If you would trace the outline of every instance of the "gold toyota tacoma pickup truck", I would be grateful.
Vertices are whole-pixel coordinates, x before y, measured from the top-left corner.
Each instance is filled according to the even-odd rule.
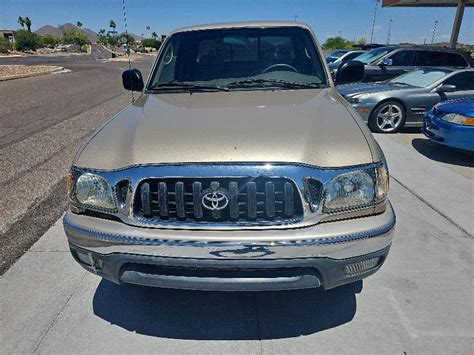
[[[178,29],[166,37],[146,83],[137,69],[126,70],[122,77],[125,89],[141,92],[139,98],[96,131],[77,154],[68,177],[70,208],[64,218],[64,227],[73,257],[84,268],[115,283],[186,289],[236,291],[282,290],[318,287],[328,289],[364,278],[380,268],[388,254],[395,224],[395,214],[387,198],[389,183],[387,166],[382,152],[364,123],[336,91],[314,34],[307,25],[297,23],[260,22],[210,25]],[[358,75],[348,67],[338,72],[340,83]]]

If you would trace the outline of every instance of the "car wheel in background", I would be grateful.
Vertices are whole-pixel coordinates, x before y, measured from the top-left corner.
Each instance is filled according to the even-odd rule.
[[[397,132],[404,127],[406,118],[406,114],[405,109],[402,104],[396,101],[386,101],[379,105],[373,112],[369,120],[369,126],[373,132],[382,133],[393,133]]]

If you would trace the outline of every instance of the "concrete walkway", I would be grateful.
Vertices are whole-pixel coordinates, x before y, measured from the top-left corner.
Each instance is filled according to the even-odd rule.
[[[397,234],[388,260],[379,272],[364,281],[326,292],[315,290],[257,293],[211,293],[122,286],[112,284],[82,270],[70,256],[60,220],[0,279],[0,347],[2,353],[23,352],[45,353],[90,352],[229,353],[441,353],[472,353],[474,332],[473,285],[472,193],[473,181],[399,143],[386,135],[378,139],[387,155],[393,176],[390,195],[398,216]]]

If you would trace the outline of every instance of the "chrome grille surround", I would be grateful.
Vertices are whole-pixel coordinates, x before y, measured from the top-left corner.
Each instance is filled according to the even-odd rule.
[[[165,223],[170,222],[190,222],[202,224],[233,223],[252,225],[293,224],[303,219],[303,206],[296,186],[292,180],[286,178],[260,177],[245,177],[174,178],[146,179],[139,184],[134,199],[134,215],[145,223],[149,220]]]
[[[340,168],[322,168],[299,164],[277,163],[242,163],[220,164],[179,164],[175,165],[165,164],[146,165],[134,166],[111,171],[106,171],[73,167],[72,171],[75,176],[85,172],[97,174],[108,181],[112,189],[117,202],[117,212],[103,211],[80,205],[74,200],[74,196],[70,196],[71,204],[76,212],[80,212],[86,210],[105,213],[130,225],[166,229],[199,229],[206,230],[279,229],[305,227],[327,220],[355,217],[372,214],[384,207],[387,200],[375,202],[367,205],[336,212],[327,213],[323,211],[324,191],[329,181],[338,175],[356,170],[375,169],[383,163],[379,163]],[[302,206],[302,215],[297,218],[267,221],[263,220],[253,221],[227,221],[216,223],[199,222],[178,220],[174,221],[146,218],[136,213],[135,204],[135,196],[140,193],[138,186],[147,180],[180,179],[214,179],[218,180],[223,178],[228,179],[247,179],[254,178],[281,179],[292,182],[295,187]],[[307,179],[313,179],[320,182],[323,190],[320,194],[320,200],[316,207],[308,202]],[[119,186],[122,190],[126,185],[126,191],[119,191]],[[125,200],[117,197],[125,195]]]

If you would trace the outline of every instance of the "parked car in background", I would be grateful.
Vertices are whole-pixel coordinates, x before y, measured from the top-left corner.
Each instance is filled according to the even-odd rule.
[[[445,48],[419,46],[417,47],[380,47],[354,58],[354,61],[361,61],[364,65],[364,76],[362,80],[364,82],[383,81],[420,67],[445,67],[466,68],[474,66],[474,61],[468,52]],[[334,65],[330,65],[331,72],[334,78],[338,68]]]
[[[338,92],[347,100],[374,132],[387,133],[397,132],[405,126],[422,126],[424,114],[438,103],[445,100],[463,98],[474,96],[474,69],[459,69],[443,67],[439,68],[420,68],[384,82],[368,83],[360,83],[337,86]]]
[[[396,47],[387,47],[378,47],[367,52],[361,54],[352,60],[361,62],[364,66],[374,62],[388,53],[398,48]],[[330,69],[331,74],[334,80],[336,79],[338,70],[342,63],[334,63],[332,62],[328,64]]]
[[[87,270],[117,283],[188,289],[238,291],[280,290],[318,287],[329,289],[364,278],[380,269],[389,252],[396,222],[394,212],[388,199],[389,177],[385,157],[370,131],[337,92],[331,80],[316,38],[308,25],[291,22],[255,22],[195,26],[174,31],[164,40],[146,84],[137,68],[124,71],[122,78],[125,89],[142,92],[140,97],[98,130],[81,149],[74,161],[67,179],[71,206],[64,218],[64,226],[73,258]]]
[[[329,53],[325,56],[327,63],[331,63],[335,61],[343,55],[349,52],[349,50],[336,50]]]
[[[419,67],[447,67],[466,68],[472,66],[472,59],[468,53],[446,48],[428,47],[401,47],[389,52],[381,57],[366,64],[363,81],[369,82],[374,81],[380,81],[389,79]],[[354,60],[361,60],[357,58]]]
[[[429,111],[425,117],[422,131],[429,139],[437,143],[456,148],[474,152],[474,95],[469,98],[449,101],[435,105],[432,110]]]
[[[361,50],[352,50],[347,52],[338,58],[333,62],[331,63],[338,64],[351,60],[352,60],[364,53],[368,52],[367,51]]]

